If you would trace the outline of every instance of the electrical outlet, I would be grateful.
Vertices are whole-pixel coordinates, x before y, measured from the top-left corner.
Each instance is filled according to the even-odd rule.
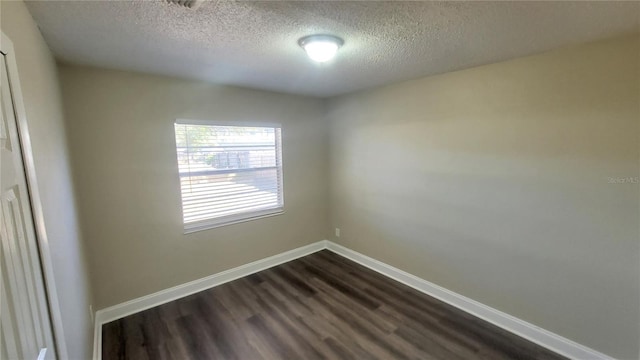
[[[339,238],[340,236],[340,228],[335,228],[335,236]]]

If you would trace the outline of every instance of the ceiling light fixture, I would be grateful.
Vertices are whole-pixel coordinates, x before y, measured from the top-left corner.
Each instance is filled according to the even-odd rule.
[[[321,63],[326,62],[334,58],[339,48],[344,44],[344,40],[338,37],[331,35],[312,35],[301,38],[298,42],[300,46],[304,49],[309,57],[313,60]]]

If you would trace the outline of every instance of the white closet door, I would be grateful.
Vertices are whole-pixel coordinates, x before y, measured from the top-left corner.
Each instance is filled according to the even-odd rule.
[[[13,97],[7,70],[5,56],[0,54],[1,107],[0,116],[0,254],[0,341],[2,360],[6,359],[34,360],[55,359],[55,352],[43,278],[35,233],[18,132],[16,123]]]

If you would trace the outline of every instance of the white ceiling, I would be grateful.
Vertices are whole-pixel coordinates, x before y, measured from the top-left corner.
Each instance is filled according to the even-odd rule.
[[[419,2],[317,1],[295,2],[273,1],[208,1],[196,11],[161,1],[28,1],[28,6],[53,52],[62,62],[175,76],[263,89],[325,97],[413,78],[481,65],[640,30],[640,2],[521,2]],[[311,62],[297,44],[299,37],[316,33],[334,34],[344,38],[345,44],[332,63],[320,65]]]

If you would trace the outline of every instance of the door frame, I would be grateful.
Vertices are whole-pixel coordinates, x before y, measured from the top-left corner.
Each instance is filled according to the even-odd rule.
[[[12,97],[14,103],[16,123],[20,142],[22,156],[25,169],[25,174],[37,242],[40,258],[40,262],[44,280],[49,314],[57,356],[58,359],[67,359],[68,356],[62,323],[62,319],[55,281],[51,253],[43,213],[43,208],[40,196],[26,113],[18,73],[18,68],[13,43],[5,33],[1,31],[0,51],[5,57]]]

